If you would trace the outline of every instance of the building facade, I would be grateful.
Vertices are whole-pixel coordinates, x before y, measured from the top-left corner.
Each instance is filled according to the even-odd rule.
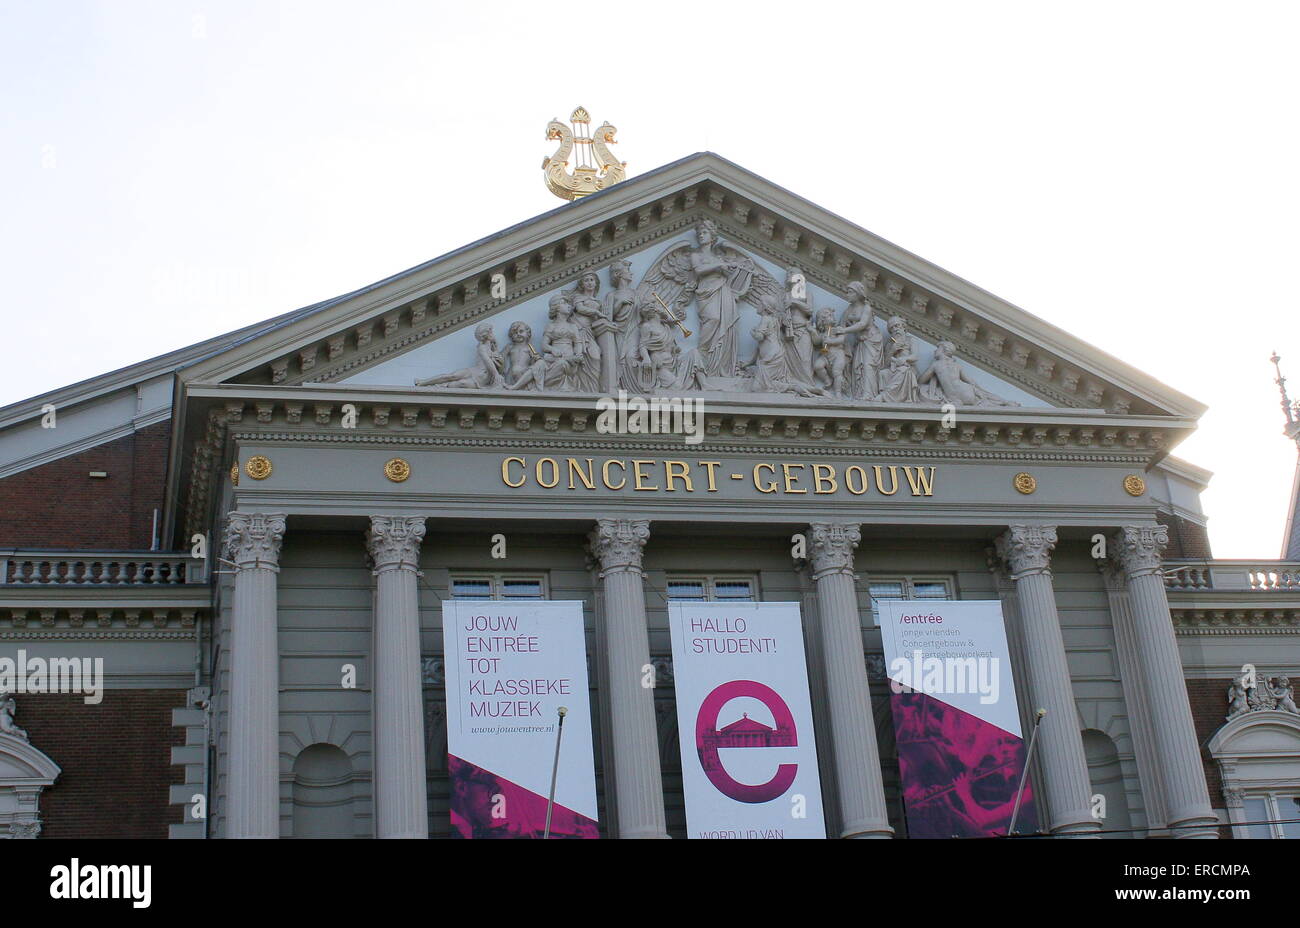
[[[667,605],[674,601],[767,601],[800,603],[828,836],[907,837],[876,605],[886,599],[1001,601],[1024,731],[1044,708],[1031,770],[1041,830],[1064,837],[1295,837],[1300,811],[1300,722],[1288,673],[1300,671],[1300,562],[1212,560],[1199,499],[1210,474],[1170,455],[1205,407],[1041,320],[712,154],[699,154],[622,183],[358,291],[0,411],[0,654],[52,669],[65,658],[103,661],[100,694],[12,687],[0,705],[0,833],[20,837],[445,837],[451,835],[441,608],[446,600],[576,600],[584,603],[600,828],[605,837],[686,837]],[[753,720],[726,730],[738,744],[784,737]]]

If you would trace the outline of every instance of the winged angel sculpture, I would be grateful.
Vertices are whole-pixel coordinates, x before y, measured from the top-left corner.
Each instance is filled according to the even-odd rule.
[[[680,320],[692,298],[697,304],[700,328],[698,349],[705,376],[716,378],[734,378],[738,376],[738,342],[741,300],[757,308],[769,302],[779,303],[784,298],[784,288],[746,255],[723,242],[714,223],[706,219],[696,227],[697,246],[684,242],[667,250],[646,273],[638,290],[642,302],[657,298]]]

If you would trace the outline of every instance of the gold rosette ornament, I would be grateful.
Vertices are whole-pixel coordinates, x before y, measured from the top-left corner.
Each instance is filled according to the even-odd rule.
[[[391,482],[403,482],[411,475],[411,468],[408,462],[400,458],[393,458],[386,462],[384,466],[384,474]]]
[[[1036,479],[1030,474],[1026,472],[1022,472],[1015,475],[1013,479],[1013,484],[1016,490],[1022,494],[1028,495],[1036,491],[1037,484]]]
[[[270,476],[272,472],[272,463],[268,458],[262,455],[255,455],[248,460],[245,465],[245,471],[249,477],[255,480],[263,480]]]

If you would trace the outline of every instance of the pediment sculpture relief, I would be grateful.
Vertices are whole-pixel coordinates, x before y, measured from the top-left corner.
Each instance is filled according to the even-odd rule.
[[[416,381],[419,387],[585,393],[679,394],[686,392],[720,392],[738,394],[790,394],[838,403],[980,406],[1016,406],[975,383],[957,358],[952,341],[938,344],[932,362],[921,371],[915,342],[901,316],[882,321],[861,283],[851,283],[844,308],[814,307],[800,272],[792,267],[780,283],[747,254],[721,240],[715,225],[708,219],[696,226],[696,242],[671,245],[635,284],[631,263],[617,260],[607,270],[610,285],[604,294],[596,271],[585,272],[574,287],[552,295],[538,350],[531,327],[520,320],[509,325],[504,345],[498,342],[491,322],[476,327],[476,359],[470,367]],[[757,345],[752,359],[739,357],[739,336],[749,311],[756,316],[749,330]],[[682,343],[694,335],[685,325],[687,309],[694,302],[700,329],[693,348]]]

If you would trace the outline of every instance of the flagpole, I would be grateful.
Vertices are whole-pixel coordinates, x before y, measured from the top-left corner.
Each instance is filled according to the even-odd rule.
[[[556,784],[564,718],[567,713],[567,708],[560,706],[558,710],[558,716],[557,735],[552,774],[548,799],[544,833],[544,839],[549,839]]]
[[[1025,764],[1018,789],[1012,817],[1007,832],[1008,837],[1013,834],[1021,803],[1023,792],[1031,764],[1039,725],[1046,714],[1046,709],[1039,708],[1035,715],[1034,726],[1026,756]]]

